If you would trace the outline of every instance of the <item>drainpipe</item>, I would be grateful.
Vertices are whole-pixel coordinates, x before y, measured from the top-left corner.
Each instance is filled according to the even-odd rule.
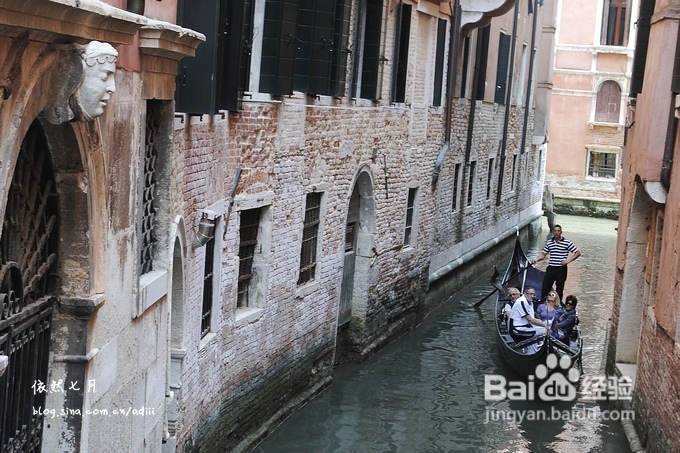
[[[449,41],[449,59],[447,71],[447,83],[445,99],[446,105],[445,128],[445,138],[444,143],[436,159],[433,171],[431,186],[433,190],[435,189],[444,159],[450,147],[450,142],[451,132],[453,91],[455,90],[457,79],[457,67],[459,51],[460,29],[461,13],[460,0],[455,0],[453,10],[454,17],[451,25]]]
[[[666,135],[666,139],[660,175],[660,181],[664,188],[668,191],[670,187],[675,144],[676,128],[678,120],[675,116],[675,108],[676,96],[680,96],[673,93],[671,100],[670,113]]]
[[[497,190],[496,206],[500,206],[503,186],[503,180],[506,156],[507,136],[512,95],[512,87],[515,59],[515,53],[517,37],[517,28],[519,12],[519,0],[516,0],[514,11],[513,32],[510,58],[508,79],[506,97],[506,103],[504,121],[503,132],[501,140],[501,152],[499,178]]]
[[[526,137],[528,126],[528,121],[533,83],[533,71],[535,56],[534,50],[535,46],[537,24],[538,0],[533,0],[534,5],[533,10],[532,38],[531,42],[530,53],[529,73],[527,86],[527,90],[525,104],[524,121],[523,125],[522,140],[520,150],[520,154],[524,154],[526,143]]]

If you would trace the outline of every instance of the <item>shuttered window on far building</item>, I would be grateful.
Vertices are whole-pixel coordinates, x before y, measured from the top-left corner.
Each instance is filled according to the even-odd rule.
[[[395,41],[393,62],[392,87],[392,102],[401,103],[405,102],[406,84],[408,68],[408,59],[410,35],[411,17],[412,6],[400,2],[397,6],[396,24],[395,31]]]
[[[205,257],[203,283],[202,313],[201,322],[201,339],[210,332],[212,319],[213,295],[214,273],[214,257],[215,239],[211,238],[205,245]]]
[[[316,192],[314,193],[309,193],[306,197],[305,216],[304,221],[300,260],[300,267],[298,285],[309,281],[314,280],[317,262],[317,251],[319,227],[320,223],[321,193]]]
[[[258,233],[260,225],[261,213],[261,208],[247,210],[241,211],[240,218],[240,223],[239,262],[237,308],[249,307],[253,301],[250,293],[251,281],[253,277],[253,263],[257,249],[258,243]]]
[[[621,101],[621,89],[618,83],[609,79],[601,85],[598,91],[596,101],[596,106],[595,121],[599,122],[618,123]]]
[[[500,31],[497,71],[496,84],[494,102],[498,104],[505,104],[505,99],[506,95],[509,64],[510,42],[510,36]]]

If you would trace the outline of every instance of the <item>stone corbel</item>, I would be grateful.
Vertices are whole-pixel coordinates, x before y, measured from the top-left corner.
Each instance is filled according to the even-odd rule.
[[[147,55],[157,56],[174,60],[179,60],[186,56],[194,57],[196,49],[200,43],[206,40],[204,35],[195,31],[164,22],[150,21],[149,25],[143,27],[139,30],[140,48],[141,52]]]

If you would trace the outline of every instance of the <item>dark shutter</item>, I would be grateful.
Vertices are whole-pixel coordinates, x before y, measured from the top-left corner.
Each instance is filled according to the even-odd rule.
[[[445,51],[446,35],[447,21],[444,19],[438,19],[437,40],[434,81],[433,106],[440,106],[441,104],[443,77]]]
[[[337,0],[336,4],[333,39],[332,58],[330,89],[329,94],[335,96],[344,96],[345,92],[347,66],[347,62],[349,55],[349,48],[348,44],[351,7],[349,0]]]
[[[479,46],[480,51],[477,53],[480,56],[479,61],[475,61],[477,78],[476,82],[477,90],[475,97],[478,100],[484,100],[485,96],[486,75],[487,67],[488,51],[490,32],[490,25],[487,25],[478,32]]]
[[[198,46],[195,57],[185,57],[180,62],[177,86],[176,111],[194,114],[213,114],[217,112],[217,106],[218,34],[219,24],[224,18],[220,18],[221,9],[220,2],[205,0],[187,0],[180,5],[181,10],[182,26],[201,32],[206,36],[206,41]]]
[[[219,80],[218,104],[221,109],[230,110],[240,110],[243,96],[249,82],[250,64],[252,45],[253,21],[253,0],[222,0],[226,15],[225,19],[220,25],[220,39],[223,44],[223,51],[219,53],[221,72],[222,76]]]
[[[506,94],[509,63],[510,35],[500,32],[497,70],[494,102],[498,104],[504,104]]]
[[[393,75],[392,98],[392,102],[405,102],[406,81],[408,66],[408,58],[411,18],[411,5],[399,3],[398,7],[397,22],[398,25],[395,31],[395,47],[393,63]]]
[[[282,95],[293,93],[293,64],[299,45],[299,40],[297,34],[297,23],[299,0],[266,0],[263,38],[263,47],[261,61],[260,92]]]
[[[362,98],[374,100],[378,98],[378,80],[381,51],[380,43],[382,28],[382,18],[383,6],[381,0],[366,0],[365,5],[365,18],[358,17],[355,37],[353,66],[352,97],[358,96]],[[357,86],[361,79],[361,87]],[[363,28],[363,34],[359,30]],[[361,40],[363,35],[363,43]]]
[[[460,97],[465,99],[466,95],[467,81],[468,71],[470,56],[470,40],[469,36],[466,36],[463,41],[463,64],[461,74],[461,84]]]

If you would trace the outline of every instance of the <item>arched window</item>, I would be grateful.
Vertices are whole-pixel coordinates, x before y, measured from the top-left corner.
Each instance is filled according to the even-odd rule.
[[[619,123],[619,114],[621,102],[621,89],[618,83],[610,80],[605,82],[601,85],[597,94],[596,105],[595,121],[598,122]]]

